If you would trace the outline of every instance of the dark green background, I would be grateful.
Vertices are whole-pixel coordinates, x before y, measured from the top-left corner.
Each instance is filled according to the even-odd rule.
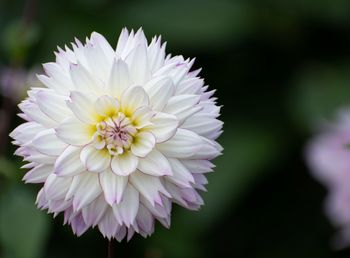
[[[238,1],[210,0],[156,0],[148,1],[76,0],[36,1],[4,0],[0,0],[0,67],[17,66],[31,67],[54,59],[53,52],[57,45],[62,46],[77,37],[82,40],[93,31],[101,32],[114,47],[122,27],[138,29],[141,25],[149,39],[155,34],[161,34],[168,43],[167,51],[173,54],[182,54],[186,57],[197,57],[195,67],[204,67],[201,74],[212,89],[217,89],[218,103],[223,106],[221,119],[225,122],[223,134],[218,141],[225,147],[224,154],[215,161],[217,168],[209,177],[208,192],[203,194],[206,204],[199,212],[190,212],[174,206],[170,230],[163,229],[158,223],[155,233],[147,239],[137,236],[128,243],[124,242],[116,246],[117,257],[173,258],[177,257],[294,258],[312,258],[349,257],[349,250],[332,251],[331,241],[336,231],[322,212],[326,189],[312,179],[304,161],[304,147],[313,133],[314,124],[322,118],[332,118],[332,114],[339,107],[350,104],[350,0],[244,0]],[[9,139],[2,138],[0,143],[4,150],[0,159],[0,258],[47,258],[106,257],[106,242],[97,230],[91,230],[80,238],[75,237],[68,226],[62,226],[62,215],[53,220],[51,215],[36,210],[34,203],[37,186],[25,185],[20,180],[24,172],[19,169],[21,161],[13,156],[14,147],[9,145]],[[10,126],[11,131],[21,121],[12,114]],[[9,99],[1,98],[1,108],[7,112]],[[32,7],[24,11],[27,2]]]

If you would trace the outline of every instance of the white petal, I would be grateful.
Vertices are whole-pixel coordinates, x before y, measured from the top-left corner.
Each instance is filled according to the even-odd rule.
[[[99,174],[99,178],[101,186],[103,190],[106,202],[112,206],[115,203],[120,203],[121,200],[126,186],[128,181],[128,177],[118,176],[115,174],[109,169],[108,169],[102,173]]]
[[[141,45],[136,46],[126,58],[126,62],[129,66],[130,73],[131,77],[135,83],[139,85],[143,85],[150,77],[151,76],[148,64],[147,51],[146,45],[141,44]]]
[[[152,205],[146,198],[141,195],[140,196],[140,203],[142,203],[157,219],[161,218],[165,218],[170,216],[171,207],[171,203],[168,198],[164,197],[160,198],[162,199],[162,205],[155,203],[155,205]]]
[[[179,121],[176,116],[169,114],[159,112],[151,119],[152,125],[148,127],[150,131],[154,134],[156,138],[156,142],[159,143],[166,141],[171,138],[175,134],[177,129],[179,125]]]
[[[121,155],[115,156],[112,158],[111,165],[112,171],[117,175],[123,176],[127,176],[136,170],[138,163],[138,158],[130,151],[126,151]]]
[[[56,88],[64,89],[64,92],[66,92],[74,88],[73,84],[70,77],[62,67],[55,63],[51,62],[49,63],[42,64],[45,71],[52,79],[56,85],[55,89]]]
[[[100,221],[104,215],[106,210],[108,206],[102,193],[100,196],[87,206],[83,207],[82,210],[82,215],[84,219],[85,222],[89,225],[96,226]]]
[[[141,107],[137,109],[136,109],[134,113],[132,114],[131,119],[132,122],[134,127],[138,129],[143,129],[141,128],[147,127],[152,125],[151,120],[155,113],[148,107]]]
[[[57,138],[56,133],[54,129],[48,129],[41,132],[36,135],[32,142],[34,148],[40,152],[47,155],[56,156],[60,155],[68,145]]]
[[[91,42],[85,46],[84,51],[85,56],[88,64],[89,71],[92,73],[102,81],[106,81],[109,71],[109,67],[110,67],[112,63],[112,59],[113,55],[107,57],[104,53],[101,47],[97,44],[91,43]]]
[[[119,104],[118,100],[109,96],[105,95],[99,97],[94,104],[95,109],[98,114],[105,117],[111,117],[115,115],[118,112],[119,108]]]
[[[119,230],[117,232],[114,237],[120,242],[125,238],[126,232],[127,231],[125,226],[121,226]]]
[[[77,175],[76,175],[72,178],[71,185],[70,185],[65,197],[65,200],[69,200],[72,199],[75,193],[78,188],[80,182],[80,178],[82,178],[83,174],[88,171],[83,171],[85,172]],[[71,178],[70,176],[69,178]]]
[[[170,165],[167,159],[162,153],[155,149],[154,149],[144,158],[139,159],[138,169],[144,173],[151,175],[157,176],[172,175],[172,170]]]
[[[109,239],[110,239],[116,234],[118,229],[119,229],[119,226],[113,213],[113,210],[110,208],[108,208],[104,216],[101,220],[98,225],[99,229],[103,236]]]
[[[80,64],[71,64],[70,68],[70,72],[71,78],[75,86],[75,87],[78,91],[87,92],[98,93],[102,93],[102,86],[100,82],[96,79]]]
[[[147,235],[149,235],[153,233],[154,229],[154,218],[150,212],[144,205],[140,205],[139,208],[139,210],[136,219],[138,226],[142,232],[143,232]]]
[[[117,45],[116,51],[117,55],[121,56],[122,53],[129,37],[129,34],[127,29],[125,28],[123,28],[120,35],[118,40]]]
[[[35,122],[27,122],[22,124],[17,127],[10,133],[10,137],[14,139],[20,144],[22,145],[32,141],[36,134],[46,129],[45,128],[45,127]]]
[[[64,198],[69,188],[72,181],[72,179],[70,178],[57,177],[55,174],[50,174],[45,182],[44,188],[46,195],[47,199],[57,200],[61,199],[65,199]]]
[[[80,156],[80,158],[82,162],[88,171],[94,172],[98,172],[99,173],[104,171],[110,165],[111,157],[109,153],[106,149],[99,150],[95,148],[95,147],[91,145],[86,145],[82,150]]]
[[[75,215],[76,216],[70,218],[70,222],[69,222],[71,226],[74,233],[75,234],[79,237],[80,236],[89,228],[89,225],[86,224],[80,211],[79,213]]]
[[[127,227],[134,223],[139,207],[139,193],[132,185],[128,184],[124,192],[123,200],[122,200],[120,204],[115,204],[113,207],[113,211],[117,219],[120,223],[120,224],[124,223]]]
[[[36,103],[28,102],[30,101],[26,100],[18,105],[21,110],[30,120],[38,123],[47,128],[52,128],[56,126],[58,122],[54,120],[49,117],[44,113],[42,112]]]
[[[56,157],[43,154],[39,152],[35,149],[30,147],[21,147],[24,149],[19,148],[18,150],[24,151],[23,152],[21,155],[25,157],[24,160],[25,161],[38,163],[47,164],[54,164]],[[16,153],[17,155],[17,150]]]
[[[122,95],[121,98],[121,104],[122,110],[127,116],[132,114],[135,110],[141,107],[148,106],[149,104],[149,99],[147,94],[143,88],[139,86],[135,86],[137,87],[131,87],[125,90]]]
[[[37,166],[26,173],[26,174],[23,178],[23,180],[27,183],[41,183],[45,182],[47,178],[53,171],[53,167],[52,165],[48,165],[42,164],[38,166]]]
[[[139,157],[144,157],[151,152],[155,145],[155,138],[153,134],[148,132],[139,132],[134,138],[134,140],[131,146],[131,150],[133,154]]]
[[[172,182],[181,187],[191,187],[191,183],[193,183],[195,182],[193,177],[191,173],[178,159],[170,158],[168,160],[172,168],[173,174],[172,176],[168,176],[167,179],[168,180],[171,182]]]
[[[58,158],[55,163],[54,169],[54,173],[59,176],[68,176],[68,177],[76,175],[86,170],[84,166],[80,160],[80,155],[81,149],[80,147],[68,146],[64,151]]]
[[[162,46],[161,43],[161,37],[155,38],[157,37],[154,37],[148,48],[148,52],[149,64],[152,71],[152,72],[157,71],[160,67],[164,65],[165,55],[165,50],[166,44],[165,42]]]
[[[153,110],[155,110],[162,111],[168,102],[170,98],[174,93],[175,88],[170,77],[156,77],[156,78],[150,81],[144,85],[144,88],[148,94],[150,99],[150,104]]]
[[[157,145],[157,149],[162,152],[165,156],[175,158],[189,158],[194,156],[200,150],[203,145],[203,141],[200,136],[188,130],[183,129],[179,128],[174,136],[169,140],[163,143]]]
[[[98,175],[94,173],[87,172],[79,174],[79,175],[75,177],[79,177],[79,182],[77,187],[74,193],[73,204],[74,211],[75,210],[79,210],[85,206],[89,204],[97,198],[102,191],[101,187],[99,183]]]
[[[207,138],[214,132],[217,132],[221,130],[223,125],[223,122],[208,115],[200,112],[190,117],[186,120],[182,126],[182,128],[187,129],[193,131],[198,134]]]
[[[84,123],[91,124],[95,124],[99,119],[99,118],[94,108],[94,97],[90,95],[86,94],[77,91],[73,91],[70,93],[70,97],[71,101],[67,101],[67,105],[75,115],[78,119]]]
[[[207,138],[201,137],[203,143],[201,146],[201,147],[198,152],[197,152],[192,155],[192,159],[203,159],[210,160],[215,158],[220,155],[223,149],[221,145],[214,141],[206,139]]]
[[[181,163],[192,173],[205,173],[212,172],[215,165],[209,161],[207,160],[198,160],[193,159],[189,160],[181,160]]]
[[[67,95],[69,94],[69,88],[60,84],[52,78],[49,77],[45,75],[37,75],[37,77],[39,80],[41,82],[46,86],[51,89],[58,93],[58,94]]]
[[[115,52],[104,36],[96,32],[94,32],[91,34],[91,38],[90,40],[94,45],[98,45],[102,50],[107,59],[110,61],[112,60],[115,54]]]
[[[55,129],[58,137],[59,138],[66,143],[77,146],[82,146],[87,144],[91,142],[92,138],[95,128],[94,126],[88,125],[81,122],[75,118],[68,118]]]
[[[118,60],[114,60],[110,73],[108,82],[107,87],[112,95],[113,96],[120,98],[122,94],[131,84],[132,83],[129,72],[129,69],[126,63],[120,59],[116,59]]]
[[[162,184],[159,178],[160,177],[150,176],[138,171],[136,171],[130,175],[130,182],[154,207],[155,203],[162,205],[162,201],[159,193],[163,193],[165,195],[170,198],[171,197]]]
[[[46,90],[42,90],[37,93],[36,92],[36,97],[38,105],[41,111],[47,115],[49,117],[58,122],[60,122],[66,118],[66,117],[71,115],[71,114],[70,110],[66,107],[65,103],[66,97],[61,96],[54,92],[53,92]]]
[[[200,106],[195,108],[195,105],[199,103],[200,99],[200,96],[194,95],[176,95],[178,96],[174,96],[169,99],[168,103],[164,109],[163,112],[172,114],[176,116],[180,119],[184,119],[194,112],[194,111],[198,112],[200,110]]]

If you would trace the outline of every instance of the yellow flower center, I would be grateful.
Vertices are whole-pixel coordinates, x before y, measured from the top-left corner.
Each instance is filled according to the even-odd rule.
[[[96,131],[93,136],[93,141],[95,148],[100,149],[107,149],[111,155],[118,155],[123,154],[125,150],[129,149],[132,143],[137,132],[137,129],[133,125],[129,118],[125,116],[123,112],[119,112],[112,116],[107,118],[96,124]]]

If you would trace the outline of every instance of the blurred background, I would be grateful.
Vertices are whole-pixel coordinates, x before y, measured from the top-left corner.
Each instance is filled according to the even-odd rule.
[[[36,209],[34,202],[38,186],[25,184],[21,181],[24,171],[19,169],[22,161],[13,155],[14,149],[7,135],[22,121],[16,116],[18,103],[25,95],[26,88],[36,84],[35,74],[41,71],[41,63],[52,61],[57,45],[64,46],[76,37],[83,40],[93,31],[101,32],[115,47],[120,30],[125,26],[136,29],[142,26],[149,39],[155,34],[161,34],[168,43],[167,52],[174,54],[182,54],[186,57],[197,57],[195,67],[203,67],[201,75],[216,93],[223,110],[221,119],[225,121],[224,132],[219,141],[225,147],[224,154],[215,161],[217,168],[209,177],[208,193],[203,193],[206,204],[198,213],[174,206],[170,231],[157,224],[155,234],[146,239],[136,235],[129,243],[123,242],[116,246],[117,257],[174,258],[178,257],[293,258],[336,258],[349,257],[350,250],[335,251],[332,247],[332,238],[336,230],[324,215],[323,203],[327,190],[312,178],[304,162],[304,148],[318,121],[330,118],[336,109],[350,104],[350,0],[177,0],[124,1],[102,0],[0,0],[0,258],[47,258],[106,257],[107,242],[97,230],[90,230],[80,238],[74,237],[69,226],[62,226],[62,215],[56,218]]]

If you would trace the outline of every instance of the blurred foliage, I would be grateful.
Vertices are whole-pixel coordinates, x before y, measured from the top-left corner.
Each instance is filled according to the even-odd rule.
[[[303,147],[317,122],[330,117],[338,107],[350,105],[350,0],[178,0],[134,0],[124,1],[102,0],[84,0],[38,1],[30,25],[24,22],[25,5],[36,1],[14,0],[0,0],[0,67],[19,66],[26,68],[53,60],[55,47],[67,45],[76,37],[82,40],[94,30],[104,34],[114,46],[122,26],[137,29],[142,25],[148,37],[159,34],[168,42],[168,52],[197,58],[195,67],[203,67],[202,75],[213,88],[217,88],[218,103],[224,105],[222,118],[225,122],[225,131],[220,140],[225,149],[224,155],[217,159],[215,173],[209,174],[208,192],[203,194],[206,205],[197,213],[174,206],[170,231],[158,225],[153,236],[145,240],[138,236],[128,243],[117,245],[117,257],[173,258],[178,257],[285,257],[316,258],[349,257],[349,250],[337,252],[331,250],[328,244],[334,230],[323,215],[322,206],[325,190],[310,178],[302,157]],[[9,140],[4,138],[0,143],[6,149],[0,156],[0,258],[52,258],[105,257],[105,243],[96,229],[79,238],[74,237],[69,227],[62,225],[62,215],[54,220],[35,208],[34,186],[26,186],[20,180],[24,172],[19,172],[20,163],[12,155],[14,148],[9,145]],[[0,109],[9,116],[9,131],[20,122],[5,99],[0,99]]]
[[[14,62],[23,61],[26,57],[26,55],[31,46],[37,42],[39,34],[39,28],[35,25],[24,26],[21,21],[14,21],[7,26],[4,31],[2,37],[2,44],[4,48],[5,53],[8,53],[8,58]]]
[[[315,121],[321,123],[332,119],[339,108],[350,106],[349,96],[350,68],[350,64],[326,65],[316,65],[314,64],[299,73],[301,74],[296,78],[295,85],[290,96],[290,109],[295,121],[301,129],[307,130],[314,129]]]
[[[280,148],[282,143],[275,140],[272,132],[259,131],[251,130],[251,127],[242,128],[237,121],[236,126],[230,125],[226,125],[227,133],[222,136],[220,141],[225,149],[225,154],[216,161],[217,166],[215,175],[209,175],[209,179],[208,192],[204,193],[204,199],[206,204],[198,213],[189,211],[176,207],[176,212],[173,216],[171,230],[158,231],[153,238],[151,246],[157,249],[164,249],[164,257],[204,257],[207,251],[208,251],[199,240],[202,234],[209,231],[212,225],[220,222],[221,218],[236,206],[243,193],[250,189],[263,175],[263,168],[271,164],[277,156],[281,156]]]
[[[0,202],[0,238],[3,258],[14,258],[18,257],[25,258],[36,258],[41,257],[44,252],[47,241],[47,237],[49,232],[49,219],[47,215],[36,208],[33,202],[34,194],[25,187],[11,185],[6,192],[1,195]]]

